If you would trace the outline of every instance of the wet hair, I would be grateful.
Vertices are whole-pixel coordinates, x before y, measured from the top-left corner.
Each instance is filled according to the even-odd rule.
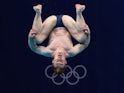
[[[63,73],[65,70],[66,65],[65,67],[65,65],[63,66],[59,64],[56,65],[58,66],[53,66],[53,69],[55,73],[59,75]]]

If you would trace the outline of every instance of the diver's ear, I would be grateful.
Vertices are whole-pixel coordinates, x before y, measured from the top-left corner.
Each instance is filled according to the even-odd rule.
[[[67,60],[65,58],[65,64],[67,64]]]
[[[52,61],[52,65],[54,63],[53,59]]]

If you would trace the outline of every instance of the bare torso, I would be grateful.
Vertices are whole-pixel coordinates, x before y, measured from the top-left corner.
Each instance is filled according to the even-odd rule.
[[[73,42],[72,44],[70,33],[67,31],[68,30],[63,27],[58,27],[54,29],[53,30],[50,34],[50,38],[49,43],[47,47],[48,48],[51,50],[55,51],[57,48],[57,47],[61,47],[65,49],[65,51],[66,51],[70,50],[73,46]]]

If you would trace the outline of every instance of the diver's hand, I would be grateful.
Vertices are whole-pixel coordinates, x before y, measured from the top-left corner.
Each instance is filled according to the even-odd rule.
[[[38,31],[36,30],[31,29],[29,33],[29,38],[35,38],[38,33]]]
[[[29,34],[29,38],[30,38],[34,39],[36,35],[35,33],[31,33]]]

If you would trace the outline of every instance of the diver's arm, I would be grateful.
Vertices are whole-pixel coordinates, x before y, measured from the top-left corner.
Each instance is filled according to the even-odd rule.
[[[40,55],[46,56],[47,57],[51,57],[51,51],[46,47],[42,46],[38,46],[36,43],[35,38],[35,34],[29,34],[28,40],[28,44],[31,50],[36,53]]]
[[[67,57],[74,57],[75,56],[84,50],[86,47],[84,44],[77,44],[68,52],[69,56]]]
[[[71,57],[75,56],[81,52],[88,47],[88,46],[90,42],[90,31],[84,30],[86,31],[84,31],[87,37],[85,41],[81,43],[75,45],[69,52],[69,57]]]

